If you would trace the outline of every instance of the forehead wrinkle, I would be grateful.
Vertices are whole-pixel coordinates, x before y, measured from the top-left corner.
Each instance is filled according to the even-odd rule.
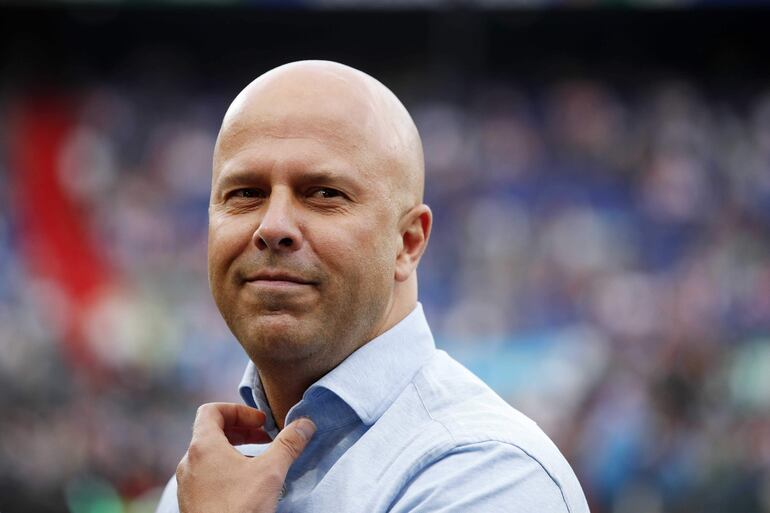
[[[357,138],[344,137],[337,131],[322,129],[317,127],[313,129],[323,133],[318,135],[311,133],[300,134],[296,133],[292,134],[276,128],[260,128],[251,124],[240,121],[226,128],[221,134],[216,144],[212,181],[216,181],[216,177],[228,163],[238,159],[238,156],[247,151],[258,151],[260,144],[260,140],[265,138],[281,140],[302,140],[311,141],[322,147],[345,147],[358,151],[362,147]],[[346,167],[353,167],[360,171],[359,166],[354,162],[348,161]],[[335,161],[347,160],[335,155],[329,159]]]
[[[288,181],[298,184],[316,181],[334,182],[356,196],[369,196],[369,192],[382,197],[388,193],[382,189],[386,186],[385,180],[372,179],[371,166],[361,165],[360,159],[349,159],[337,152],[323,153],[319,154],[319,158],[306,161],[302,158],[307,148],[297,151],[295,160],[290,157],[277,162],[278,159],[274,153],[260,152],[259,141],[241,147],[223,159],[212,180],[212,196],[232,186],[266,179],[264,173],[278,166]],[[312,141],[322,147],[329,145],[327,140],[310,136],[275,136],[261,134],[260,138],[266,137],[284,140],[300,139]]]
[[[362,147],[357,138],[345,137],[336,131],[320,129],[321,134],[307,133],[303,134],[293,133],[287,133],[279,130],[263,129],[258,130],[253,127],[245,126],[237,130],[235,134],[222,136],[216,152],[219,163],[223,160],[226,162],[236,160],[240,154],[250,151],[258,153],[262,139],[273,139],[285,141],[298,140],[311,141],[321,148],[337,149],[341,147],[358,151]],[[348,167],[357,167],[351,159],[344,158],[345,153],[331,153],[327,156],[329,160],[348,163]],[[313,150],[309,148],[304,148],[301,153]]]

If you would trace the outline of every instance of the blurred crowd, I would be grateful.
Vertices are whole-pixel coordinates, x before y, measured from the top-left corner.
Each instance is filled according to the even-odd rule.
[[[551,435],[575,468],[595,513],[718,512],[770,512],[770,91],[740,96],[711,93],[689,81],[655,81],[629,90],[601,80],[563,79],[536,86],[478,80],[457,98],[437,98],[400,89],[423,137],[426,159],[426,200],[436,215],[429,249],[420,269],[420,297],[439,345],[461,360]],[[187,445],[196,406],[209,400],[237,400],[236,390],[246,359],[209,298],[206,277],[206,226],[211,154],[219,121],[234,90],[195,90],[172,86],[142,91],[96,82],[57,99],[67,120],[54,143],[24,119],[46,119],[39,100],[10,92],[0,98],[5,140],[0,150],[0,511],[150,512]],[[81,231],[73,243],[104,269],[87,302],[68,288],[67,271],[81,258],[77,252],[58,264],[36,254],[56,232],[56,218],[41,215],[49,201],[74,209],[67,219]],[[56,175],[47,181],[32,181],[17,148],[53,147]]]

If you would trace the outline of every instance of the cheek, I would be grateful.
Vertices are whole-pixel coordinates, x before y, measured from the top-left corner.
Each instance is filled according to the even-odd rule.
[[[253,231],[250,224],[241,219],[219,219],[211,217],[208,234],[208,263],[209,279],[213,282],[222,280],[227,270],[231,264],[250,242]]]
[[[373,224],[349,226],[341,225],[335,227],[334,234],[328,233],[326,237],[321,237],[317,251],[328,266],[350,287],[379,288],[394,276],[395,268],[395,241],[387,237],[383,230],[372,229]]]

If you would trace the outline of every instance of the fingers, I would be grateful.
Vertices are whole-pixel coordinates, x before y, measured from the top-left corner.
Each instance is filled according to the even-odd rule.
[[[289,468],[303,451],[316,430],[315,425],[308,419],[300,419],[286,426],[260,457],[248,458],[239,453],[231,444],[270,440],[262,428],[265,418],[263,413],[245,406],[223,403],[210,403],[200,407],[195,421],[192,442],[177,468],[178,500],[181,512],[224,511],[255,511],[274,512]],[[236,505],[235,509],[223,505]],[[249,505],[244,510],[240,505]]]
[[[198,410],[193,428],[193,434],[190,447],[201,448],[211,446],[218,446],[228,443],[234,445],[253,443],[266,443],[271,441],[270,437],[262,428],[265,421],[265,413],[247,406],[230,403],[209,403],[201,406]],[[290,466],[299,456],[315,432],[315,425],[309,419],[303,418],[293,422],[282,430],[265,453],[275,467],[276,471],[284,476]]]
[[[290,466],[301,454],[316,431],[316,426],[310,419],[302,418],[291,423],[282,430],[262,456],[263,459],[269,461],[271,468],[284,479]]]
[[[259,444],[268,443],[272,441],[271,437],[261,428],[235,427],[233,428],[227,429],[223,432],[231,445],[253,444]]]
[[[269,437],[262,429],[265,419],[265,413],[248,406],[230,403],[208,403],[199,407],[193,427],[192,443],[199,445],[216,442],[221,443],[225,438],[231,443],[263,443],[269,441]]]

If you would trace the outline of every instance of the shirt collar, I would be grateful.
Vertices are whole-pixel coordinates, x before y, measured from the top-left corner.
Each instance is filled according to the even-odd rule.
[[[277,427],[265,395],[264,391],[258,371],[256,367],[250,359],[239,386],[239,393],[242,399],[247,405],[265,412],[266,418],[264,426],[264,430],[274,439],[277,434]]]
[[[364,424],[371,425],[383,414],[435,350],[434,341],[423,312],[422,305],[418,303],[411,313],[390,329],[355,351],[336,367],[307,389],[301,402],[311,403],[324,390],[330,391],[351,408]],[[275,432],[275,423],[265,396],[256,366],[249,362],[239,388],[240,394],[246,404],[264,411],[268,414],[264,429],[269,433]]]

